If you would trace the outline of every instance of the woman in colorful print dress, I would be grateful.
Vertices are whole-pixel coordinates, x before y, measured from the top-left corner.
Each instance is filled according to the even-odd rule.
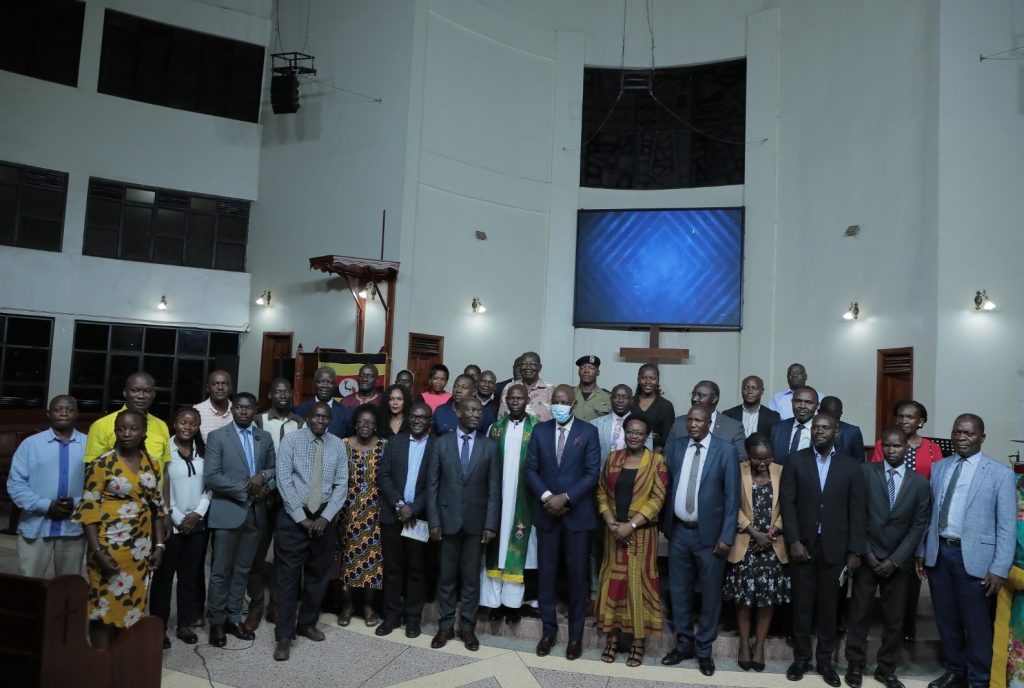
[[[377,469],[387,441],[378,436],[378,407],[365,404],[356,409],[353,418],[356,435],[344,439],[349,461],[349,483],[348,496],[341,514],[341,525],[339,538],[341,591],[342,597],[338,619],[339,626],[348,626],[353,613],[353,589],[363,589],[363,615],[366,626],[373,627],[380,622],[374,607],[376,592],[381,589],[383,580],[382,543],[379,522],[380,497],[377,482]]]
[[[132,626],[144,615],[151,573],[159,567],[164,547],[161,520],[165,515],[157,464],[143,449],[148,418],[138,412],[125,410],[115,418],[115,448],[87,464],[83,496],[72,519],[83,524],[88,544],[88,556],[90,639],[94,649],[104,648],[122,630]]]

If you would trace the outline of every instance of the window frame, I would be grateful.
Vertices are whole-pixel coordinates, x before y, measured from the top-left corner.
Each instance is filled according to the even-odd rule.
[[[31,386],[41,386],[42,390],[39,405],[8,405],[0,402],[0,409],[5,411],[16,410],[47,409],[49,401],[49,386],[52,373],[53,339],[55,322],[52,317],[22,315],[14,313],[0,312],[0,371],[0,399],[6,398],[6,392],[8,384],[21,385],[26,383],[7,382],[7,354],[10,349],[18,349],[38,351],[46,351],[47,362],[45,379],[41,383],[37,382],[28,383]],[[47,347],[32,345],[12,345],[7,342],[10,319],[34,320],[49,323],[49,335]]]
[[[17,169],[19,177],[16,185],[0,180],[0,187],[13,187],[15,191],[15,204],[14,223],[10,240],[0,239],[0,245],[59,253],[63,251],[63,243],[66,219],[69,173],[65,172],[5,161],[0,161],[0,166]],[[44,247],[26,245],[20,240],[23,222],[24,190],[27,188],[61,193],[61,200],[59,214],[59,227],[57,235],[57,243],[55,247]],[[46,177],[50,180],[49,184],[41,183]],[[33,176],[40,181],[32,182]],[[30,216],[28,219],[41,219]]]

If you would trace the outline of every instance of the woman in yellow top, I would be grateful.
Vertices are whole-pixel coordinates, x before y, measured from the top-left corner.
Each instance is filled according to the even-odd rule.
[[[157,464],[142,448],[145,439],[147,420],[145,414],[125,409],[115,418],[115,448],[86,465],[83,496],[72,519],[83,524],[89,551],[88,557],[90,640],[94,649],[104,648],[121,631],[135,624],[144,615],[151,573],[159,567],[164,547],[160,519],[166,516],[158,478],[160,474]]]
[[[1016,485],[1017,511],[1016,535],[1017,541],[1014,560],[1007,579],[998,594],[994,634],[993,658],[989,688],[1021,688],[1024,684],[1024,464],[1016,463],[1014,467]]]
[[[658,516],[664,503],[668,480],[667,467],[664,457],[644,448],[652,423],[640,412],[627,417],[624,426],[625,449],[612,452],[604,466],[597,489],[598,512],[606,525],[604,555],[600,573],[596,614],[597,626],[609,636],[601,657],[604,662],[614,662],[621,635],[632,635],[633,639],[626,665],[635,667],[643,663],[646,635],[660,633],[662,629],[662,610],[657,562],[658,536]]]

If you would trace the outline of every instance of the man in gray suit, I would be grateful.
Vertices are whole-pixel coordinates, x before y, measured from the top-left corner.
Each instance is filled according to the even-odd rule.
[[[431,539],[441,542],[440,572],[437,596],[439,630],[431,642],[431,648],[442,648],[454,635],[457,582],[461,573],[461,636],[467,650],[475,651],[480,647],[475,631],[479,599],[480,566],[484,546],[494,538],[500,527],[501,489],[502,466],[496,442],[477,432],[482,416],[482,404],[473,394],[461,399],[456,409],[459,420],[456,430],[437,437],[428,448],[427,513]]]
[[[978,415],[968,413],[956,417],[951,437],[955,455],[933,464],[931,475],[932,508],[929,524],[916,561],[919,576],[928,580],[942,649],[945,673],[929,684],[929,688],[963,688],[989,685],[993,643],[994,599],[1010,571],[1016,547],[1016,500],[1014,474],[1008,467],[982,453],[981,446],[985,438],[985,424]]]
[[[737,449],[737,453],[740,460],[745,460],[747,456],[745,444],[746,437],[742,423],[717,411],[720,394],[720,389],[716,382],[708,380],[702,380],[695,385],[691,393],[691,405],[696,406],[705,406],[711,414],[711,429],[710,434],[731,444]],[[670,438],[687,438],[687,431],[686,416],[678,416],[675,421],[670,432]]]
[[[877,667],[873,677],[888,688],[904,688],[894,672],[900,656],[906,589],[909,576],[913,575],[913,555],[921,539],[929,518],[931,499],[928,480],[905,465],[907,442],[905,432],[894,426],[882,430],[881,441],[884,462],[872,462],[862,466],[866,504],[865,552],[861,553],[862,565],[853,574],[853,590],[847,630],[846,656],[848,664],[845,683],[852,688],[860,688],[866,659],[865,647],[870,612],[876,588],[880,588],[883,623],[882,642],[877,654]]]
[[[242,612],[247,579],[267,519],[266,496],[275,479],[275,453],[273,440],[269,433],[253,425],[258,403],[254,395],[245,392],[236,394],[232,401],[232,423],[209,434],[204,464],[204,480],[212,495],[208,516],[213,535],[212,563],[207,598],[207,608],[210,627],[210,645],[222,648],[226,643],[225,631],[243,640],[252,640],[256,635],[242,624]]]
[[[598,431],[601,454],[602,467],[611,452],[625,447],[624,440],[624,424],[631,411],[633,395],[632,389],[627,384],[618,384],[611,389],[611,413],[599,417],[590,422]],[[649,449],[653,449],[653,443],[649,435],[644,445]],[[599,532],[599,539],[603,538],[603,532]]]

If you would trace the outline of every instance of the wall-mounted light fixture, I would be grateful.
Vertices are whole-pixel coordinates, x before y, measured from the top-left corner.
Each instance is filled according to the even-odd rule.
[[[165,295],[162,295],[161,298],[156,307],[160,310],[166,310],[168,305],[167,300]]]
[[[852,302],[846,312],[842,316],[844,320],[858,320],[860,311],[858,302]]]
[[[262,306],[269,307],[271,302],[271,290],[265,290],[261,295],[261,296],[256,299],[255,304]]]
[[[375,300],[375,298],[379,293],[376,283],[372,281],[368,281],[358,293],[358,297],[362,299]]]
[[[474,314],[479,314],[486,313],[487,309],[478,297],[474,297],[471,303],[471,307]]]
[[[990,311],[995,309],[996,305],[987,295],[985,290],[981,290],[976,292],[974,299],[975,309],[977,311],[985,310],[986,311]]]

